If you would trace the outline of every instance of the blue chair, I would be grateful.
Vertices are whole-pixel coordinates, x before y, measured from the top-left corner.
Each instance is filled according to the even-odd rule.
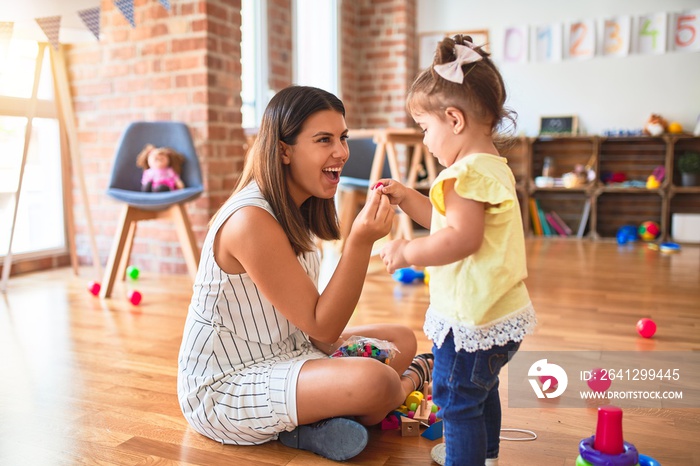
[[[184,123],[162,121],[158,122],[134,122],[128,126],[121,137],[116,153],[107,195],[125,204],[106,267],[100,295],[105,298],[110,296],[117,276],[124,280],[138,221],[168,218],[175,223],[177,233],[189,272],[193,279],[196,274],[199,258],[199,251],[184,204],[198,197],[203,191],[202,177],[199,163],[189,129]],[[185,185],[183,189],[164,192],[141,192],[141,183],[142,169],[136,166],[136,157],[148,143],[158,147],[170,147],[185,157],[180,176]]]
[[[343,251],[344,243],[348,236],[353,222],[360,208],[364,204],[369,187],[371,169],[377,149],[377,145],[370,130],[366,136],[364,130],[357,130],[355,133],[351,132],[348,144],[350,155],[341,173],[338,194],[338,216],[340,225],[341,241],[339,250]],[[381,178],[391,178],[389,164],[385,161]]]

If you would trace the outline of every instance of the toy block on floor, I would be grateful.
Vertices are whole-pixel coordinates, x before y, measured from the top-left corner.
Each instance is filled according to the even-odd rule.
[[[427,428],[421,435],[426,438],[430,440],[435,440],[443,436],[443,424],[441,420],[437,421]]]
[[[420,422],[409,418],[401,416],[401,436],[420,436]]]
[[[429,422],[429,417],[432,410],[432,405],[433,405],[432,401],[428,400],[424,398],[421,401],[419,405],[416,409],[414,414],[413,419],[424,422]]]

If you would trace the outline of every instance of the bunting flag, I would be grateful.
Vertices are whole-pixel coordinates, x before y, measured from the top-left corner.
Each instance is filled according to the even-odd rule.
[[[135,28],[134,13],[134,0],[113,0],[113,2],[121,12],[123,15],[131,25],[132,28]]]
[[[35,18],[35,20],[46,36],[52,46],[57,51],[59,47],[59,33],[61,20],[61,16],[50,16],[52,17]]]
[[[166,10],[169,11],[171,10],[170,0],[159,0],[159,1]]]
[[[101,12],[100,6],[96,7],[77,11],[77,13],[83,22],[93,34],[99,42],[100,26],[100,16]]]

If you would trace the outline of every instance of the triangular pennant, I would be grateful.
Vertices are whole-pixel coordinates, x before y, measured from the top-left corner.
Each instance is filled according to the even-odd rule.
[[[77,13],[81,19],[88,28],[99,42],[100,26],[100,6],[89,8],[90,9],[79,10]]]
[[[170,11],[171,7],[170,2],[170,0],[159,0],[159,1],[164,8],[168,11]]]
[[[35,20],[44,33],[51,44],[55,50],[58,50],[59,44],[59,32],[60,28],[61,16],[50,16],[52,17],[35,18]]]
[[[135,28],[134,13],[134,0],[113,0],[113,2],[121,12],[126,19],[131,24],[132,28]]]

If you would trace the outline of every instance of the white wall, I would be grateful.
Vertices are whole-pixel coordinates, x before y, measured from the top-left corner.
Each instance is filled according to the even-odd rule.
[[[675,13],[683,10],[700,8],[700,0],[589,0],[580,2],[547,0],[501,0],[497,1],[451,0],[418,0],[418,33],[476,29],[489,29],[492,56],[501,70],[510,96],[507,105],[518,112],[518,134],[536,135],[539,131],[539,116],[544,115],[578,115],[580,124],[588,134],[600,134],[607,129],[640,129],[651,113],[659,113],[670,121],[678,121],[685,129],[692,132],[700,111],[700,53],[685,53],[669,51],[660,55],[637,55],[633,53],[623,58],[597,56],[589,60],[575,61],[565,59],[558,63],[538,63],[531,61],[524,64],[502,63],[504,28],[511,26],[528,26],[532,27],[557,22],[567,23],[578,20],[601,20],[607,17],[621,15],[638,15],[662,12]]]

